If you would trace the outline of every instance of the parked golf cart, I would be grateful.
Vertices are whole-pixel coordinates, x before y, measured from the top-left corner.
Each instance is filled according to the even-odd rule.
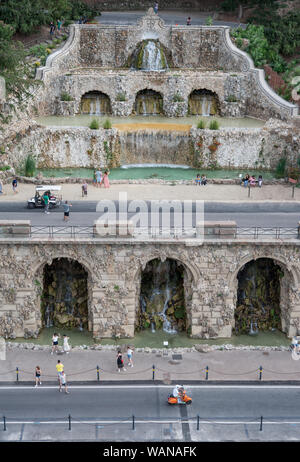
[[[35,196],[28,200],[27,205],[29,209],[37,208],[41,208],[45,207],[43,196],[47,191],[49,199],[49,208],[51,209],[55,207],[59,207],[62,201],[62,196],[57,193],[61,191],[61,186],[56,185],[50,186],[52,185],[40,185],[36,187]]]

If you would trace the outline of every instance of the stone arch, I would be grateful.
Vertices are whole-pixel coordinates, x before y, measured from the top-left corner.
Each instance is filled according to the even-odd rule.
[[[220,111],[220,104],[218,95],[213,91],[209,89],[204,88],[200,89],[195,89],[190,92],[188,99],[188,111],[190,115],[196,115],[209,116],[218,115]]]
[[[155,90],[146,88],[145,89],[139,90],[136,94],[134,108],[134,113],[137,115],[146,115],[144,116],[153,115],[158,115],[163,113],[163,95],[159,92]]]
[[[282,275],[280,278],[280,298],[279,300],[280,310],[281,330],[286,333],[288,337],[289,337],[295,334],[295,325],[297,325],[299,330],[300,324],[300,319],[295,318],[293,311],[298,308],[296,307],[297,299],[295,304],[292,299],[295,298],[292,294],[296,291],[299,283],[299,273],[285,261],[282,257],[274,256],[268,254],[254,255],[249,255],[243,259],[235,269],[230,278],[229,284],[230,296],[233,302],[232,304],[234,309],[233,315],[232,326],[235,327],[235,321],[234,317],[238,299],[238,292],[239,284],[238,277],[240,273],[247,265],[253,261],[264,260],[270,260],[281,269]]]
[[[80,113],[83,114],[97,115],[101,116],[105,115],[109,115],[112,113],[111,102],[110,98],[108,94],[101,91],[96,90],[92,90],[85,93],[81,96],[80,105]]]
[[[37,309],[39,313],[40,320],[40,324],[44,326],[44,322],[42,310],[42,295],[44,292],[45,274],[45,270],[47,266],[51,267],[55,262],[59,262],[59,260],[68,261],[72,264],[77,265],[77,268],[82,268],[82,274],[86,273],[86,310],[87,318],[85,327],[90,331],[94,330],[93,329],[93,321],[92,298],[93,277],[92,273],[92,269],[89,263],[83,259],[79,259],[73,256],[58,254],[56,255],[52,255],[50,258],[46,259],[42,262],[36,262],[33,266],[33,272],[34,284],[36,292],[37,305]]]
[[[135,271],[133,278],[131,278],[130,283],[135,302],[134,309],[134,324],[136,324],[137,314],[140,309],[140,300],[141,284],[142,274],[148,263],[149,263],[157,259],[164,262],[168,259],[169,260],[176,261],[179,266],[182,266],[184,278],[183,282],[186,317],[186,330],[192,333],[193,315],[192,306],[193,308],[193,298],[196,293],[196,288],[198,281],[198,272],[197,268],[189,262],[188,263],[183,259],[179,259],[177,255],[168,254],[170,253],[162,255],[161,254],[150,256],[141,261],[138,267]]]

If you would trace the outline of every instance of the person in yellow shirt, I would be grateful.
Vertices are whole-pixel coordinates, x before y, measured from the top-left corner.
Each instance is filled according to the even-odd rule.
[[[56,367],[56,368],[58,375],[58,380],[60,384],[61,381],[61,374],[64,369],[64,365],[62,364],[60,360],[58,360]]]

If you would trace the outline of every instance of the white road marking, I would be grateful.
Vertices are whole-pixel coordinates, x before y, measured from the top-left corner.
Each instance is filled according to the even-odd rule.
[[[231,385],[221,384],[219,385],[186,385],[185,388],[189,390],[190,389],[233,389],[300,389],[300,385]],[[155,389],[159,388],[166,389],[172,389],[175,385],[130,385],[68,385],[68,389],[86,389],[84,390],[93,389]],[[42,385],[37,388],[36,389],[34,385],[30,386],[20,385],[14,386],[0,386],[0,390],[18,390],[57,389],[59,388],[54,385],[50,386]]]

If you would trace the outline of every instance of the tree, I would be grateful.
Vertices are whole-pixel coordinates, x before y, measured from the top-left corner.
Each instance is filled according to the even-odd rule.
[[[12,41],[12,37],[16,30],[11,25],[7,25],[0,21],[0,68],[1,76],[4,77],[6,86],[6,98],[10,108],[14,110],[21,108],[31,94],[30,90],[32,86],[38,83],[32,78],[32,70],[25,60],[26,55],[23,47],[21,43]],[[3,122],[7,122],[8,120],[3,113],[0,113],[0,120]]]
[[[275,12],[281,6],[287,2],[278,0],[226,0],[221,4],[221,8],[226,11],[234,11],[238,9],[238,19],[242,19],[244,12],[244,8],[254,8],[261,13],[266,11],[271,12]]]

